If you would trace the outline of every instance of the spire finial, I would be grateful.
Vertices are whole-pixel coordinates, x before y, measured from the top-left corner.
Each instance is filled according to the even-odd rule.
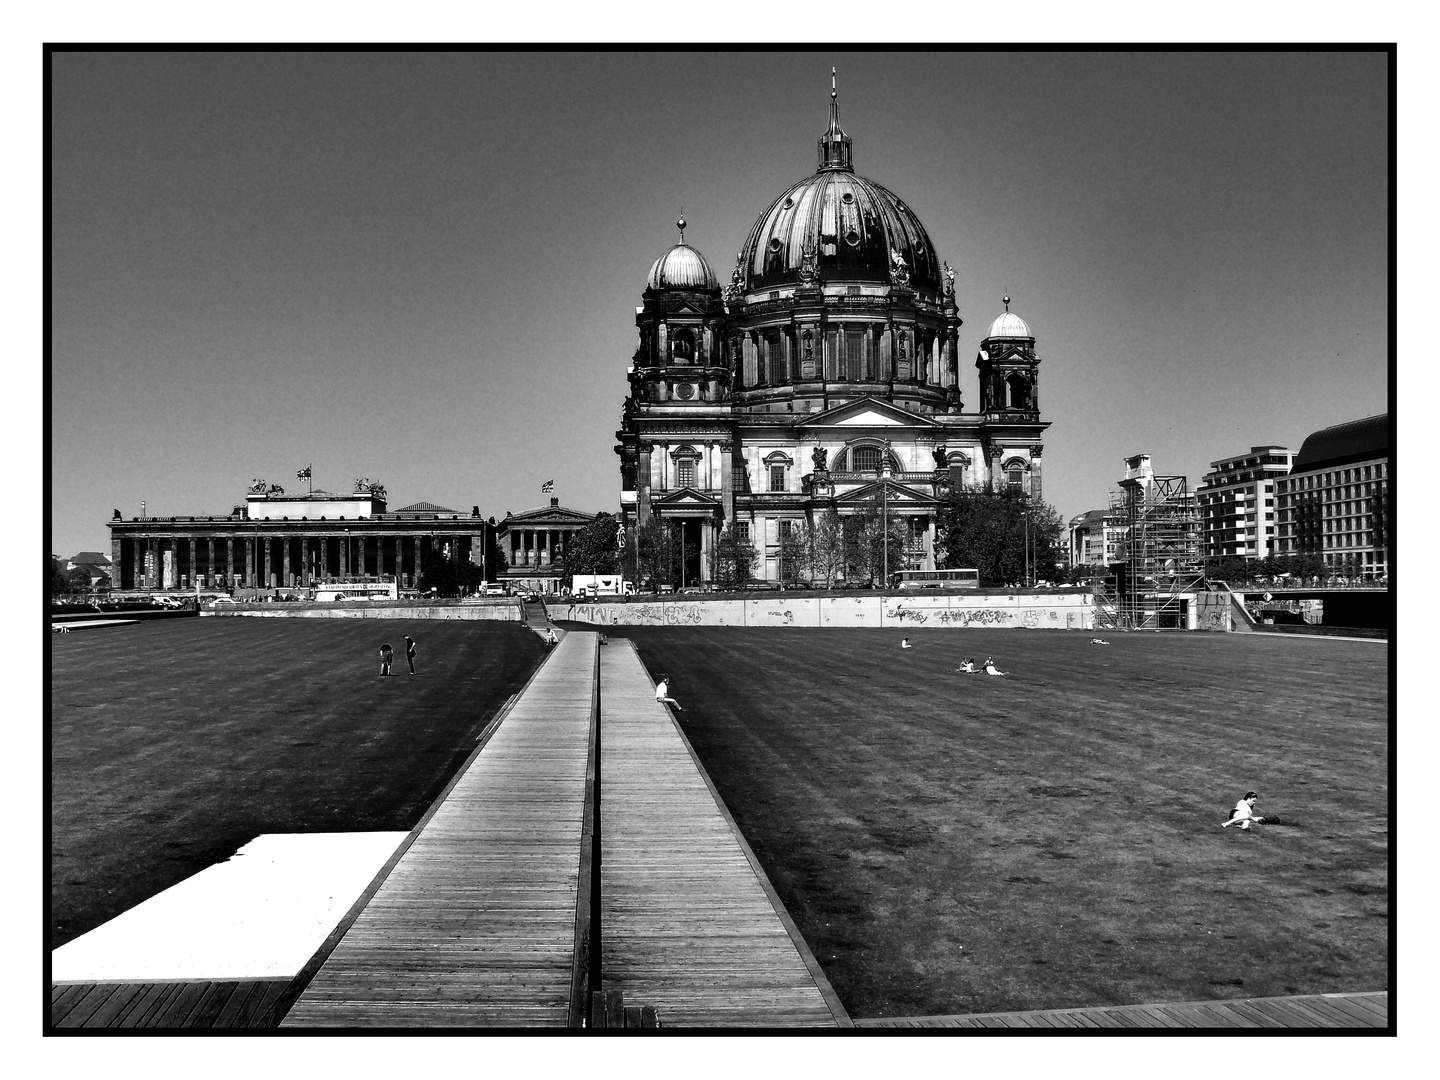
[[[836,68],[832,65],[832,84],[829,123],[828,130],[821,136],[819,144],[819,170],[836,169],[852,170],[852,154],[850,140],[841,128],[838,119],[838,97]]]
[[[1008,313],[1011,300],[1007,289],[1007,293],[1003,297],[1003,302],[1005,306],[1006,313]]]
[[[681,212],[676,224],[680,232],[680,243],[684,245],[684,232],[688,224],[683,214],[683,206]]]

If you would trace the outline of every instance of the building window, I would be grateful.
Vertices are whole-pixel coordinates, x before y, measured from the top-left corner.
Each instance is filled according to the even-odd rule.
[[[693,487],[695,483],[695,461],[687,458],[677,461],[677,487]]]
[[[738,521],[734,525],[735,538],[742,543],[748,544],[750,539],[750,524],[746,521]]]
[[[772,492],[784,492],[786,489],[786,479],[785,474],[786,470],[784,465],[775,464],[770,466],[769,470],[770,474],[769,490]]]
[[[880,463],[880,448],[871,446],[854,447],[851,452],[851,471],[860,472],[874,473],[879,471]]]
[[[1008,470],[1007,477],[1007,487],[1010,492],[1017,494],[1023,492],[1023,469],[1018,465],[1014,465]]]

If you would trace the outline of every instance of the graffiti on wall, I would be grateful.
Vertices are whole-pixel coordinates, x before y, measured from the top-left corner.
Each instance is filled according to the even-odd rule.
[[[995,608],[953,608],[934,612],[937,622],[949,626],[982,626],[1003,624],[1009,617],[1011,613],[1003,609]]]
[[[701,621],[701,609],[699,604],[671,604],[663,605],[663,619],[664,625],[698,625]]]

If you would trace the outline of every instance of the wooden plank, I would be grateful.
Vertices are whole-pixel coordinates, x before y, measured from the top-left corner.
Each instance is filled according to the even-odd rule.
[[[147,992],[146,997],[126,1018],[126,1027],[138,1028],[147,1026],[151,1020],[183,991],[185,984],[176,982],[156,984],[156,992],[152,993]]]
[[[1336,996],[1325,996],[1311,1002],[1312,1007],[1334,1014],[1339,1018],[1338,1026],[1353,1027],[1375,1027],[1386,1025],[1377,1022],[1373,1012],[1360,1006],[1344,997]]]
[[[93,984],[85,983],[52,984],[50,1017],[52,1025],[68,1013],[75,1003],[80,1000]]]
[[[239,984],[235,981],[221,981],[212,983],[192,1014],[188,1019],[186,1026],[193,1028],[210,1028],[228,1001],[235,993]]]
[[[143,1026],[147,1028],[182,1029],[186,1027],[186,1022],[212,984],[208,981],[180,983],[179,992],[169,999],[158,1009],[147,1018]]]
[[[143,995],[146,985],[142,983],[125,983],[116,985],[115,990],[100,1008],[96,1009],[84,1022],[81,1026],[85,1028],[105,1028],[113,1026],[120,1015],[130,1010]]]
[[[95,984],[86,988],[86,992],[72,1006],[55,1026],[65,1028],[80,1027],[118,989],[118,984],[109,983],[105,984]]]

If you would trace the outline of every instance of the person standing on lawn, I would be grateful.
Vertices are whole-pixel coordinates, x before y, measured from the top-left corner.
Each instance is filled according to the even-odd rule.
[[[416,674],[415,668],[416,646],[414,639],[408,635],[404,635],[403,639],[406,644],[406,655],[409,666],[409,672],[412,677]]]
[[[380,646],[381,666],[380,676],[388,676],[391,674],[390,667],[393,660],[393,650],[390,644],[385,643]]]

